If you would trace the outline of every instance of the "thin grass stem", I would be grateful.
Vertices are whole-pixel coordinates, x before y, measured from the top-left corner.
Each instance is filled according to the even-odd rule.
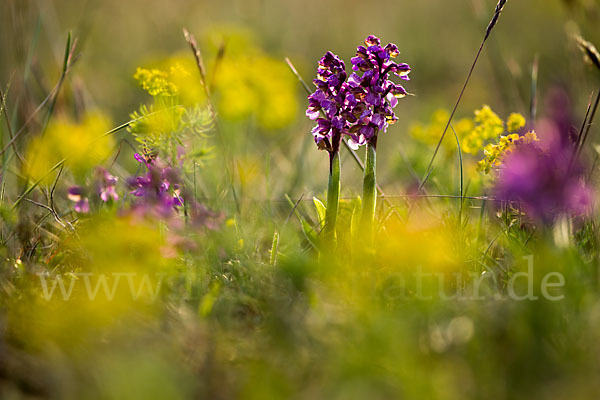
[[[436,158],[444,138],[461,101],[476,66],[485,44],[493,29],[496,25],[502,12],[507,0],[500,0],[497,5],[493,16],[486,30],[485,35],[477,52],[474,60],[470,68],[469,72],[460,92],[457,100],[450,115],[449,119],[439,140],[427,168],[422,181],[418,189],[419,194],[427,182],[431,174],[433,167]]]

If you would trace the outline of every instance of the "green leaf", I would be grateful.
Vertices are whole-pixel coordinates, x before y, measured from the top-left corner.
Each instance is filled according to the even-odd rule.
[[[319,225],[322,230],[325,225],[326,217],[326,207],[318,198],[314,197],[313,196],[313,201],[316,209],[319,221]]]
[[[318,242],[317,233],[314,229],[305,219],[300,216],[298,216],[300,220],[302,227],[303,232],[305,236],[307,239],[315,249],[318,248]]]
[[[318,244],[317,233],[311,225],[307,222],[305,218],[304,219],[298,210],[297,206],[287,194],[285,196],[288,201],[293,208],[293,211],[299,220],[301,224],[302,230],[306,238],[312,246],[316,249],[318,248]]]
[[[211,285],[211,289],[208,293],[204,295],[199,305],[198,312],[201,316],[205,317],[209,316],[212,311],[214,305],[220,293],[221,285],[219,282],[216,282]]]
[[[203,147],[197,150],[191,152],[186,155],[190,159],[205,159],[210,158],[215,154],[213,154],[215,147],[213,146],[209,146],[211,147]]]
[[[277,260],[278,247],[279,241],[279,235],[277,231],[275,231],[273,237],[272,245],[270,253],[270,265],[275,265]]]
[[[460,194],[460,199],[459,218],[461,217],[463,208],[464,184],[463,163],[461,146],[460,141],[457,134],[452,125],[450,125],[456,141],[457,145],[458,155],[459,159],[460,175],[460,188],[459,186]],[[460,226],[460,220],[459,223]]]
[[[392,205],[386,212],[384,216],[380,220],[377,227],[377,232],[378,232],[384,228],[385,224],[390,217],[391,219],[391,217],[395,211],[395,209]]]
[[[358,196],[355,201],[355,205],[352,213],[351,222],[351,237],[354,238],[359,228],[360,218],[361,218],[362,204],[362,200],[360,196]]]

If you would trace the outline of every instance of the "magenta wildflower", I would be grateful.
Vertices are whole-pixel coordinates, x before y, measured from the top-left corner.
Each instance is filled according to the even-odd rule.
[[[116,185],[118,181],[118,178],[112,175],[106,170],[100,167],[97,171],[99,178],[99,191],[100,197],[103,202],[107,202],[110,200],[118,201],[119,197],[118,193],[116,191]]]
[[[128,183],[132,189],[131,194],[139,198],[136,206],[157,209],[162,215],[170,214],[176,207],[184,205],[181,195],[179,174],[173,168],[163,165],[158,158],[148,159],[142,157],[136,153],[136,159],[145,165],[148,171],[145,175],[135,177],[130,179]]]
[[[202,204],[194,201],[189,204],[189,213],[191,224],[196,227],[204,227],[210,230],[218,230],[223,222],[225,216],[222,212],[218,212],[211,210]]]
[[[590,187],[585,184],[583,177],[583,168],[575,162],[572,163],[573,149],[571,145],[567,145],[558,138],[547,138],[541,142],[524,144],[506,156],[503,166],[499,169],[499,173],[495,189],[496,198],[522,208],[528,215],[541,222],[550,223],[559,215],[564,214],[575,216],[585,216],[591,212],[593,205],[593,193]]]
[[[136,153],[135,152],[134,157],[136,160],[137,161],[144,164],[147,164],[147,161],[145,157],[138,153]]]
[[[73,186],[68,189],[68,199],[74,202],[74,208],[76,212],[81,213],[89,213],[90,209],[88,197],[85,197],[85,189],[80,186]]]

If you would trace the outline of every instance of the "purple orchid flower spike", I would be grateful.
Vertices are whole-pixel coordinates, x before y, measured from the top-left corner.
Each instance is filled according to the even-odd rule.
[[[369,143],[375,146],[378,132],[387,130],[388,126],[396,122],[397,118],[392,109],[397,106],[399,98],[405,97],[408,93],[404,87],[391,81],[389,78],[391,73],[405,80],[409,80],[408,75],[411,70],[410,66],[404,63],[398,64],[391,60],[399,55],[398,47],[391,43],[382,48],[380,39],[372,35],[365,39],[365,45],[357,48],[356,56],[351,59],[354,72],[348,80],[348,84],[352,91],[354,97],[361,100],[360,107],[355,107],[345,114],[350,125],[349,129],[350,143],[354,148]],[[362,76],[357,73],[362,71]]]
[[[315,141],[319,148],[332,152],[338,152],[342,136],[346,130],[347,124],[342,115],[344,104],[347,99],[347,88],[346,81],[347,75],[344,62],[337,56],[331,52],[327,52],[319,61],[317,73],[317,78],[313,80],[317,90],[308,97],[309,105],[306,114],[311,120],[315,120],[317,124],[312,131]]]
[[[411,70],[409,64],[391,61],[401,53],[395,44],[390,43],[383,47],[378,37],[371,35],[366,38],[365,43],[357,48],[356,56],[351,59],[354,74],[347,75],[344,62],[332,52],[327,52],[318,63],[317,78],[312,81],[318,89],[308,97],[307,117],[317,122],[311,133],[319,149],[328,150],[330,157],[330,167],[327,211],[325,229],[326,236],[334,236],[335,218],[340,187],[339,178],[339,146],[344,135],[349,136],[348,144],[354,149],[367,144],[367,155],[363,191],[364,206],[363,213],[364,226],[372,225],[376,201],[375,160],[375,151],[379,131],[386,131],[388,126],[396,122],[397,118],[393,110],[398,104],[398,99],[408,94],[404,87],[390,80],[391,73],[403,80],[409,80],[408,75]]]
[[[316,125],[312,131],[315,142],[320,150],[326,150],[329,154],[330,167],[324,233],[328,245],[332,246],[335,242],[335,229],[340,189],[340,170],[339,149],[343,135],[347,134],[349,125],[344,114],[348,108],[357,106],[358,102],[349,90],[344,62],[337,56],[331,52],[327,52],[319,61],[317,72],[317,77],[313,82],[318,89],[308,97],[309,105],[306,114],[309,118],[316,121]]]
[[[410,65],[403,63],[397,63],[391,60],[400,54],[397,44],[389,43],[383,47],[378,37],[371,35],[365,39],[365,44],[357,47],[356,56],[351,59],[353,72],[348,81],[349,89],[355,98],[359,99],[358,103],[344,113],[349,126],[348,133],[350,146],[355,149],[363,145],[367,145],[363,185],[363,208],[360,225],[360,230],[370,244],[374,235],[373,227],[376,204],[376,149],[379,132],[387,132],[388,126],[395,123],[398,119],[393,110],[398,104],[398,99],[405,97],[408,93],[404,87],[392,81],[389,76],[394,75],[403,80],[409,80],[408,76],[411,70]]]
[[[356,148],[369,142],[374,144],[378,133],[398,120],[392,109],[398,105],[398,99],[409,95],[404,87],[391,81],[388,77],[392,74],[409,81],[410,65],[403,63],[398,64],[391,60],[399,55],[398,47],[391,43],[382,48],[380,38],[372,35],[365,39],[365,45],[357,48],[356,56],[352,58],[352,69],[357,72],[362,72],[362,76],[356,73],[347,76],[344,63],[333,53],[327,52],[319,62],[317,77],[313,82],[318,89],[308,97],[309,103],[306,115],[317,122],[312,133],[319,148],[331,151],[337,151],[342,135],[348,135],[351,146]]]

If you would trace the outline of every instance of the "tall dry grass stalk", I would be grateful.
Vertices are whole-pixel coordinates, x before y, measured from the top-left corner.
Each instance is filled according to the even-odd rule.
[[[417,194],[420,194],[428,180],[432,172],[434,162],[436,158],[444,138],[451,124],[453,118],[461,101],[465,91],[485,44],[494,28],[498,22],[501,14],[508,0],[500,0],[497,5],[493,16],[488,25],[482,42],[477,52],[466,79],[443,132],[436,146],[435,150],[422,180],[418,189]]]
[[[225,170],[231,192],[238,214],[242,212],[235,186],[235,170],[234,161],[218,123],[217,113],[212,101],[211,92],[207,78],[207,72],[205,66],[203,57],[194,35],[189,32],[186,28],[183,28],[183,33],[186,41],[190,47],[195,59],[199,72],[201,85],[205,93],[208,106],[211,116],[215,125],[215,130],[220,142],[225,161]],[[217,60],[218,62],[225,52],[220,50]],[[213,68],[213,78],[216,73],[217,67]]]
[[[202,54],[197,44],[195,37],[185,28],[183,30],[184,36],[192,51],[198,68],[201,80],[201,84],[208,98],[210,99],[210,95],[207,83],[206,76],[206,71],[203,59]]]
[[[576,35],[575,39],[584,56],[584,60],[595,67],[598,72],[600,72],[600,54],[595,46],[590,42],[585,40],[582,36]],[[591,114],[588,119],[586,113],[586,119],[584,119],[584,124],[580,131],[576,148],[577,156],[580,154],[587,139],[600,102],[600,87],[597,93],[593,106],[591,109]],[[588,114],[590,110],[591,101],[588,107]]]
[[[594,45],[580,36],[576,36],[575,39],[579,47],[583,53],[585,60],[589,63],[593,65],[600,71],[600,54]]]
[[[496,25],[507,1],[508,0],[500,0],[497,5],[493,16],[486,30],[486,34],[484,40],[485,41],[487,40],[491,33],[493,29]]]

